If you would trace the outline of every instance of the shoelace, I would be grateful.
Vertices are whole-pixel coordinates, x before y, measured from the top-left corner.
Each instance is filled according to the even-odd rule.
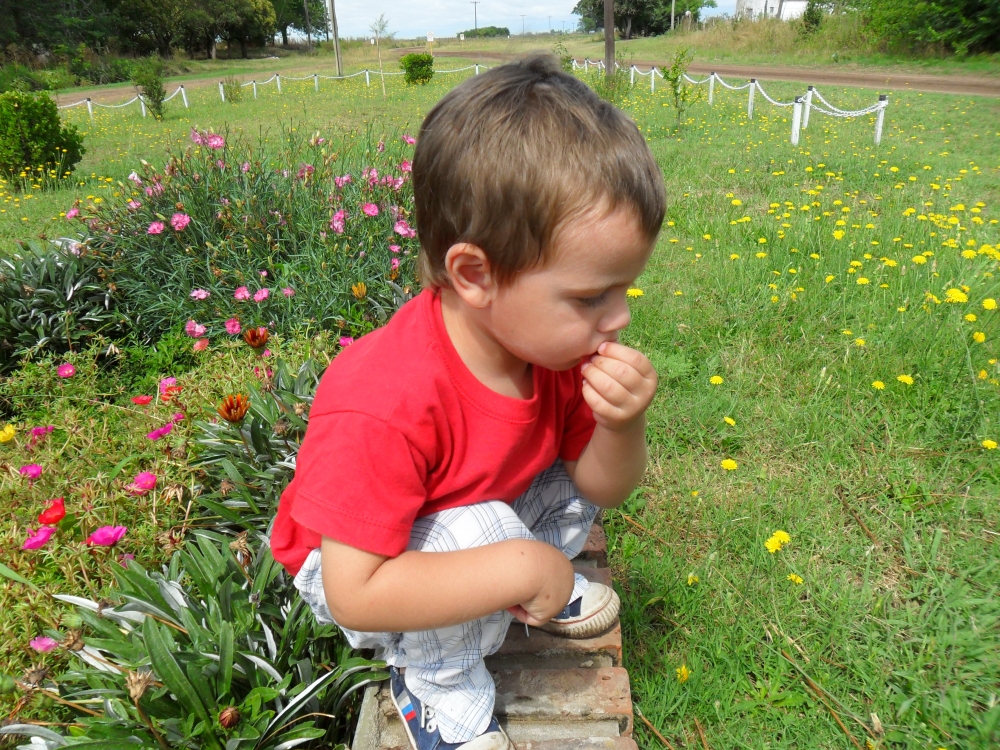
[[[420,727],[430,733],[433,733],[437,731],[437,726],[435,710],[423,703],[421,707]]]

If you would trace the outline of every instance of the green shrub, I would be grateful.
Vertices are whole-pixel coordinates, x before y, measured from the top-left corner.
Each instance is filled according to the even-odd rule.
[[[154,56],[138,62],[133,68],[132,80],[138,92],[152,115],[159,120],[163,118],[163,104],[166,97],[166,92],[163,80],[163,62],[159,57]]]
[[[40,351],[63,352],[80,348],[100,333],[108,334],[120,330],[111,290],[105,280],[105,258],[99,253],[70,239],[59,244],[41,245],[33,243],[25,244],[18,254],[0,259],[0,369],[10,364],[21,354]]]
[[[434,58],[431,54],[425,53],[411,53],[400,57],[400,66],[405,72],[404,80],[408,84],[426,84],[431,80],[434,74],[433,65]]]
[[[489,38],[505,36],[510,36],[509,28],[505,27],[488,26],[466,31],[460,33],[464,34],[466,39],[481,38]]]
[[[17,91],[9,91],[0,95],[0,173],[15,177],[26,169],[40,166],[55,170],[61,175],[72,171],[85,152],[82,136],[74,125],[61,124],[56,103],[46,94],[33,94]]]
[[[802,16],[803,33],[809,34],[815,32],[821,26],[824,16],[824,9],[825,3],[821,0],[808,0],[807,6]]]
[[[242,82],[234,76],[230,75],[225,78],[223,82],[223,89],[226,102],[235,103],[242,101],[243,95],[243,91]]]

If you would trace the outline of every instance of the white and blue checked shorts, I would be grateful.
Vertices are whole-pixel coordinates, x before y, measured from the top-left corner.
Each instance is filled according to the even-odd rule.
[[[406,633],[360,632],[341,628],[353,649],[376,649],[376,655],[399,668],[405,668],[405,685],[419,700],[435,709],[442,740],[452,743],[467,742],[485,731],[494,712],[495,686],[483,659],[499,650],[513,617],[505,610],[478,620],[440,629]],[[415,520],[408,550],[444,552],[462,550],[513,539],[534,539],[554,545],[572,559],[581,552],[598,509],[582,498],[566,471],[560,460],[538,475],[524,494],[510,504],[500,501],[489,501],[435,513]],[[320,549],[312,550],[293,582],[321,624],[335,624],[326,603],[322,579]],[[589,583],[577,574],[572,599],[582,596]]]

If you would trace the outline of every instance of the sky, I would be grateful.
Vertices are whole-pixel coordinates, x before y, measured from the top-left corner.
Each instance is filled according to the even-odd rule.
[[[335,1],[339,28],[342,37],[369,36],[368,28],[380,14],[384,13],[389,22],[389,30],[404,38],[423,36],[429,31],[438,36],[452,36],[474,26],[474,6],[467,0],[424,0],[418,3],[411,0],[373,0],[369,2]],[[579,19],[571,13],[576,0],[564,0],[548,3],[540,3],[529,0],[483,0],[475,7],[479,26],[507,26],[513,34],[521,34],[522,24],[525,32],[543,33],[551,29],[574,29]],[[706,11],[710,15],[734,12],[736,0],[716,0],[719,8]]]

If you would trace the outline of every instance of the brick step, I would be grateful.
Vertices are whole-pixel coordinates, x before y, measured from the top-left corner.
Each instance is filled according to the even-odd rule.
[[[590,567],[607,567],[607,545],[606,536],[603,528],[599,523],[595,523],[592,527],[581,554],[573,561],[578,564],[583,563]]]
[[[508,631],[504,644],[496,654],[486,659],[486,664],[491,672],[521,668],[543,668],[552,669],[575,668],[601,668],[622,666],[622,650],[621,629],[618,623],[601,635],[588,639],[567,639],[530,627],[527,633],[523,624],[514,622]]]
[[[515,742],[516,750],[639,750],[633,738],[619,737],[598,737],[594,738],[562,739],[539,741]]]

